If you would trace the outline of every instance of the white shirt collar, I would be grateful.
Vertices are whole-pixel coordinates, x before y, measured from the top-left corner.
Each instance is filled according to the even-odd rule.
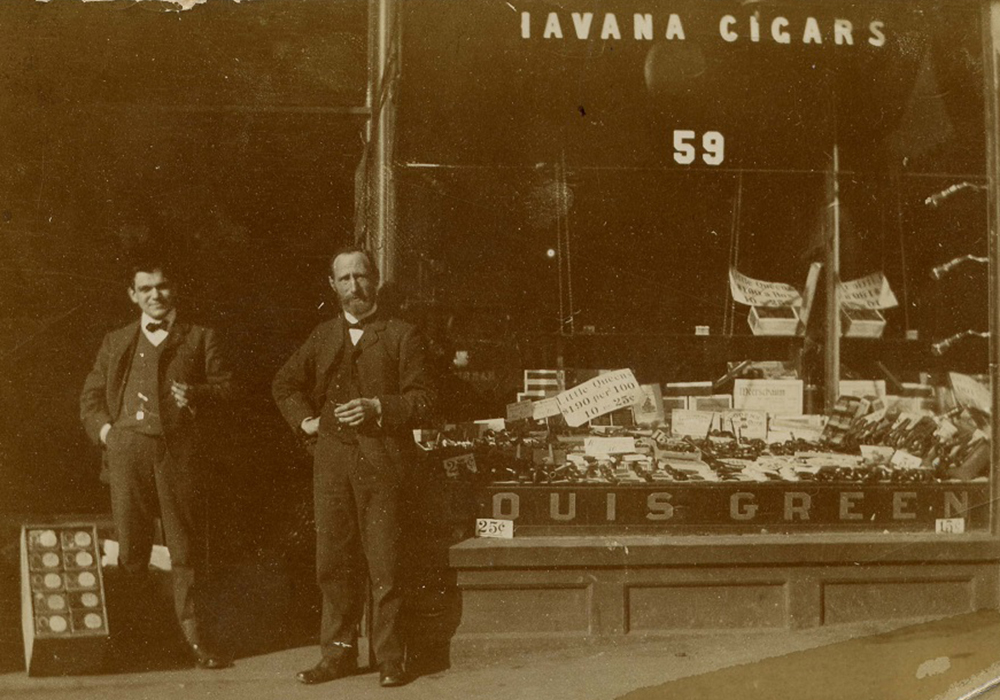
[[[140,329],[147,338],[154,346],[158,346],[166,338],[174,323],[176,315],[176,309],[171,309],[165,317],[160,321],[166,321],[168,325],[166,329],[162,329],[152,332],[147,329],[147,324],[161,322],[151,317],[147,313],[143,312],[140,320]]]
[[[346,320],[351,324],[355,324],[373,315],[377,312],[377,304],[375,304],[368,312],[359,317],[357,317],[350,313],[345,310],[343,313]]]

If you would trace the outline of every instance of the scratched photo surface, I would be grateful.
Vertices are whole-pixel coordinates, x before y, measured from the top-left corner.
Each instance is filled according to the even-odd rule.
[[[106,333],[136,319],[129,293],[131,263],[154,250],[171,261],[178,308],[217,331],[234,372],[234,396],[203,415],[202,509],[213,572],[230,604],[219,626],[245,656],[315,642],[320,604],[313,564],[312,457],[275,408],[271,379],[316,325],[340,312],[328,281],[331,252],[356,240],[370,248],[383,274],[379,303],[420,327],[438,383],[437,415],[419,428],[407,493],[407,586],[415,645],[439,649],[486,636],[619,641],[709,630],[800,628],[944,618],[1000,608],[993,455],[991,268],[995,264],[997,116],[996,61],[1000,9],[985,1],[597,0],[268,0],[211,2],[108,1],[0,3],[0,474],[0,672],[22,667],[17,538],[22,524],[70,519],[98,523],[100,537],[114,538],[103,458],[80,424],[80,393]],[[548,561],[542,548],[507,549],[512,578],[490,579],[493,553],[520,538],[578,546]],[[988,655],[938,675],[937,693],[1000,662]],[[931,639],[979,643],[976,634],[940,623]],[[594,590],[566,583],[605,570]],[[620,555],[598,551],[618,540],[635,543]]]

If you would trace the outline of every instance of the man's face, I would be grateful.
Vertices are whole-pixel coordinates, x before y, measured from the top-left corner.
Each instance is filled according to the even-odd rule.
[[[169,281],[159,269],[151,272],[136,272],[132,286],[128,291],[130,299],[144,312],[153,319],[160,320],[166,317],[173,307],[172,292],[171,286]]]
[[[365,314],[375,305],[376,279],[374,271],[370,270],[367,258],[363,253],[348,253],[337,256],[334,260],[330,280],[330,285],[337,294],[342,309],[357,317]]]

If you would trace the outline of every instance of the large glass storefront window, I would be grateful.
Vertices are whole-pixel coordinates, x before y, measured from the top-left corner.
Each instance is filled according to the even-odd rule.
[[[513,519],[522,532],[582,529],[968,531],[989,529],[991,424],[985,90],[981,7],[975,2],[680,2],[661,8],[629,0],[569,3],[415,2],[403,4],[394,166],[399,282],[436,329],[435,347],[453,377],[447,392],[453,421],[505,417],[507,422],[455,428],[431,439],[449,476],[478,484],[483,515]],[[600,404],[600,371],[627,369],[618,408],[578,422],[565,391]]]

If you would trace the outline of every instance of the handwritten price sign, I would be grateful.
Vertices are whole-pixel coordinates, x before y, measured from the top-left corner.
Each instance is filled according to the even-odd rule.
[[[636,401],[635,395],[639,385],[630,369],[625,369],[603,374],[560,394],[556,397],[560,410],[563,414],[568,425],[577,427],[588,421],[618,409],[632,406]]]

